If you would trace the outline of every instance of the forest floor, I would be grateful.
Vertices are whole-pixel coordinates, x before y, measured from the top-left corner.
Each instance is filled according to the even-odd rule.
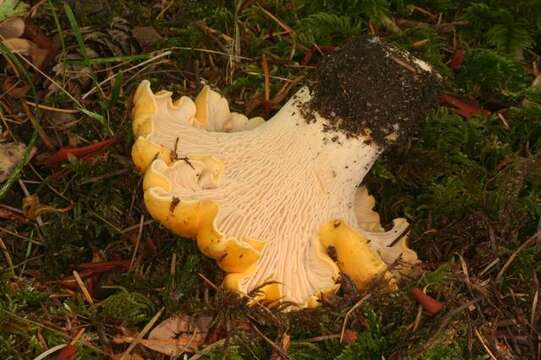
[[[144,336],[161,321],[177,316],[187,331],[174,340],[191,349],[179,359],[541,359],[540,285],[541,269],[540,217],[541,213],[541,24],[539,0],[485,1],[372,0],[368,1],[282,0],[24,1],[0,0],[0,36],[23,39],[0,44],[0,120],[3,169],[15,163],[0,185],[0,359],[165,359]],[[130,118],[133,92],[142,79],[150,80],[154,88],[194,97],[204,82],[221,91],[235,111],[269,118],[328,54],[356,34],[371,34],[405,49],[432,65],[445,79],[439,107],[426,116],[411,139],[386,151],[365,180],[384,224],[403,216],[411,223],[410,245],[423,261],[420,276],[403,282],[395,293],[358,292],[345,281],[340,291],[317,309],[283,313],[263,306],[248,307],[240,297],[219,287],[224,275],[214,262],[200,254],[193,241],[176,237],[151,219],[143,204],[141,178],[129,158],[133,139]],[[416,287],[444,306],[433,316],[423,309],[410,293]],[[17,147],[5,150],[7,142],[23,143],[27,150]]]

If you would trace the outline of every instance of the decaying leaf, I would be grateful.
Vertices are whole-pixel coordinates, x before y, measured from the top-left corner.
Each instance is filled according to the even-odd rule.
[[[25,148],[25,145],[20,143],[10,142],[12,143],[4,143],[0,144],[0,182],[5,181],[9,176],[11,172],[18,162],[22,159]]]
[[[177,356],[184,352],[193,352],[204,343],[210,325],[213,317],[205,316],[194,317],[182,314],[168,319],[164,321],[151,331],[147,340],[140,343],[155,351],[171,356]]]
[[[25,30],[25,23],[23,19],[19,17],[14,17],[6,20],[0,23],[0,38],[8,39],[13,38],[17,38],[22,36]]]
[[[23,200],[23,212],[27,218],[33,219],[45,213],[52,212],[64,212],[68,211],[72,209],[74,205],[73,203],[65,208],[61,209],[56,208],[40,203],[38,196],[36,194],[27,196]]]
[[[24,16],[28,8],[27,4],[19,0],[0,0],[0,22],[11,17],[18,16]]]
[[[143,50],[151,49],[158,41],[162,40],[161,36],[155,28],[151,26],[135,26],[132,31],[133,36],[139,44]]]
[[[13,98],[21,98],[25,97],[31,86],[15,77],[6,77],[2,84],[2,91],[8,95]]]
[[[12,39],[7,39],[2,41],[2,44],[12,51],[12,52],[17,53],[24,55],[30,55],[32,47],[35,46],[31,41],[25,39],[19,38],[10,38]]]

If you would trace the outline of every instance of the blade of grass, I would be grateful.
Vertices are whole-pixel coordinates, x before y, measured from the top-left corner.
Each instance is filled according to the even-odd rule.
[[[69,59],[64,62],[67,64],[72,64],[77,65],[81,64],[100,65],[114,63],[122,62],[141,61],[147,60],[152,58],[153,54],[138,54],[136,55],[132,55],[109,57],[95,58],[91,59],[87,59],[87,61],[74,59]]]
[[[56,9],[51,0],[48,0],[48,4],[54,19],[56,27],[58,32],[61,45],[62,49],[65,49],[64,33],[60,23]]]
[[[119,74],[115,79],[111,92],[111,97],[107,105],[109,110],[113,108],[116,104],[117,103],[120,96],[120,92],[122,87],[122,85],[124,78],[123,73],[119,73]]]
[[[69,4],[64,2],[64,9],[70,25],[72,31],[75,37],[77,43],[79,47],[79,51],[83,59],[83,64],[88,67],[92,66],[91,60],[88,58],[86,46],[79,27],[78,23],[74,14]],[[96,113],[88,110],[81,106],[79,110],[88,116],[96,120],[111,134],[113,133],[102,115]],[[94,76],[90,75],[91,78],[94,84],[99,87],[99,84]]]
[[[90,66],[89,60],[87,54],[85,43],[81,33],[80,28],[73,12],[69,4],[66,2],[64,5],[64,9],[69,22],[70,26],[78,44],[80,53],[83,58],[83,61],[86,66]]]

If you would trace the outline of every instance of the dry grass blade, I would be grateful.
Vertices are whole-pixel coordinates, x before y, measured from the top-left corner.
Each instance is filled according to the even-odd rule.
[[[536,233],[529,238],[520,246],[515,251],[509,258],[505,263],[500,271],[496,277],[496,282],[499,282],[502,278],[506,271],[512,263],[515,260],[519,253],[532,244],[539,238],[539,235],[541,235],[541,231],[538,230]]]
[[[256,325],[252,323],[252,327],[257,334],[263,338],[266,342],[270,344],[273,349],[278,352],[279,355],[284,359],[288,360],[290,359],[286,352],[280,346],[275,343],[270,339],[262,332],[258,329]]]
[[[145,326],[139,333],[131,343],[122,355],[119,360],[125,360],[127,356],[131,355],[130,354],[140,341],[151,329],[161,316],[165,309],[163,306]]]
[[[349,309],[344,318],[340,335],[340,343],[344,342],[343,341],[345,332],[349,318],[353,312],[357,309],[367,300],[371,297],[370,293],[362,297],[354,306]]]

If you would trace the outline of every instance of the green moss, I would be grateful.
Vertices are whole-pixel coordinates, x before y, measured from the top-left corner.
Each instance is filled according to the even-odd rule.
[[[119,321],[131,325],[136,325],[148,322],[155,313],[155,305],[147,298],[139,293],[122,290],[113,295],[110,296],[100,304],[101,308],[100,314],[113,321]]]

